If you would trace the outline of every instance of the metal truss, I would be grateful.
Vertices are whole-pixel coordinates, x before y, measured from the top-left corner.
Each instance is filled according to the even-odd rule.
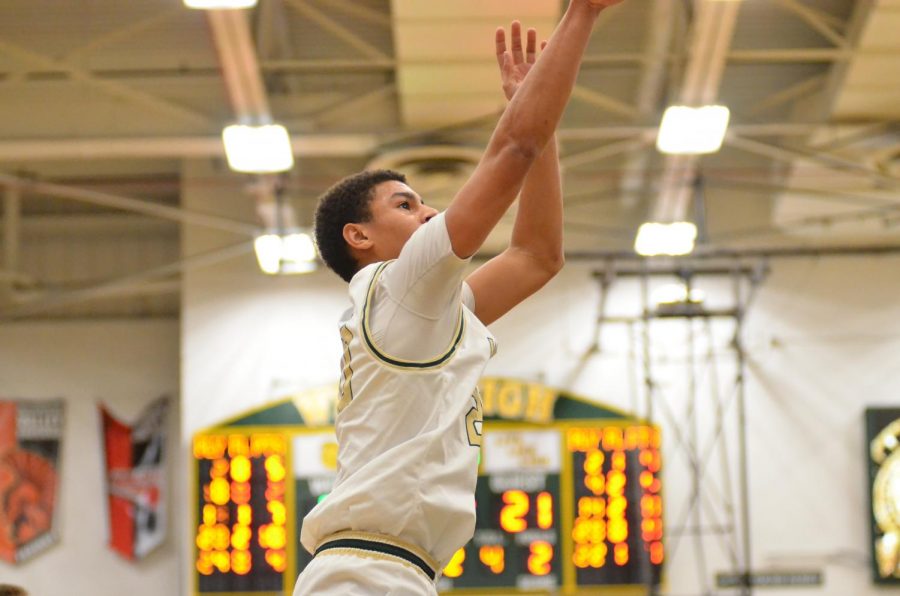
[[[630,259],[619,261],[611,260],[595,274],[601,285],[600,309],[594,353],[599,352],[600,328],[605,325],[623,324],[628,326],[628,359],[633,365],[633,377],[641,377],[644,390],[643,411],[635,410],[650,422],[665,422],[667,431],[674,435],[675,450],[665,455],[670,463],[681,456],[691,476],[689,496],[684,503],[670,504],[668,523],[667,560],[671,561],[689,538],[693,547],[700,594],[711,594],[714,569],[710,568],[705,538],[713,537],[734,571],[748,577],[751,570],[751,528],[745,399],[746,365],[742,339],[744,319],[768,271],[766,259],[732,259],[719,262],[677,261],[661,265]],[[681,320],[687,329],[686,354],[683,364],[686,370],[685,404],[683,410],[677,410],[668,394],[657,381],[653,361],[653,324],[662,320]],[[707,277],[731,280],[733,303],[729,308],[710,309],[691,301],[660,307],[650,304],[649,279],[660,276],[680,278],[690,291],[694,279]],[[615,281],[626,278],[639,279],[642,307],[641,316],[611,316],[606,313],[607,295]],[[728,391],[722,392],[712,327],[714,319],[733,321],[734,331],[729,347],[734,359],[734,375]],[[700,379],[708,377],[709,394],[713,415],[711,427],[701,429],[698,414],[701,400]],[[732,445],[725,428],[731,423],[737,426],[737,445]],[[708,474],[713,466],[719,466],[720,482],[715,482]],[[752,594],[749,578],[741,588],[741,595]],[[657,594],[659,586],[647,584],[647,594]],[[702,352],[697,339],[704,336],[708,347]],[[737,483],[737,494],[731,487]]]

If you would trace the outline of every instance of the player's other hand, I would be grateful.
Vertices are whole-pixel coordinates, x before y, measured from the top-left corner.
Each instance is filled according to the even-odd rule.
[[[496,55],[500,71],[503,90],[507,99],[511,100],[528,73],[536,61],[537,34],[535,29],[531,28],[527,30],[525,45],[523,49],[522,36],[522,29],[519,21],[512,21],[510,35],[510,49],[507,48],[506,32],[503,27],[498,28],[495,35]],[[545,40],[541,45],[541,51],[546,47],[547,42]]]

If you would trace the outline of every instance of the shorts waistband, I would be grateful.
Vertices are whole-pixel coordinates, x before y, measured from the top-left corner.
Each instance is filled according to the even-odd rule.
[[[433,582],[436,577],[437,562],[426,552],[422,549],[393,537],[375,533],[352,531],[343,531],[328,536],[321,541],[315,550],[315,557],[326,551],[338,550],[344,552],[362,551],[366,553],[377,553],[402,560],[414,566],[420,570]]]

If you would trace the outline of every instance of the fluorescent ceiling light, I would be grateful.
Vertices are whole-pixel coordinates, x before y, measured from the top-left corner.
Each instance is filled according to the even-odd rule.
[[[281,125],[272,124],[263,126],[232,125],[223,129],[223,139],[229,167],[237,172],[258,173],[271,173],[289,170],[293,167],[293,155],[287,130]]]
[[[662,255],[677,256],[692,253],[697,234],[696,226],[689,222],[676,222],[667,224],[659,223],[644,223],[639,229],[635,243],[635,251],[642,256],[655,256]]]
[[[292,233],[282,236],[272,233],[259,235],[253,243],[260,268],[264,273],[271,275],[307,273],[316,270],[316,251],[311,237],[305,233]]]
[[[727,128],[731,112],[724,106],[712,105],[695,108],[684,106],[671,106],[664,113],[657,140],[657,147],[660,152],[671,154],[705,154],[718,152],[721,147]]]
[[[276,234],[266,234],[257,237],[254,242],[254,247],[258,262],[261,269],[264,273],[272,275],[276,274],[280,271],[281,255],[281,237]]]
[[[694,288],[689,291],[685,283],[671,283],[656,288],[652,293],[651,298],[652,302],[658,305],[663,304],[674,304],[690,302],[695,303],[702,303],[705,298],[705,294],[701,289]]]
[[[220,9],[238,9],[254,7],[257,3],[257,0],[184,0],[185,6],[195,9],[213,10]]]

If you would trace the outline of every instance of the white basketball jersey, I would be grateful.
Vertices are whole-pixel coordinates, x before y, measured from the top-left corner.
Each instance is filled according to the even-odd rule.
[[[390,535],[424,549],[443,567],[457,550],[473,536],[475,522],[474,496],[482,428],[482,403],[476,387],[485,366],[497,348],[493,336],[460,298],[461,277],[456,278],[453,333],[442,353],[421,361],[402,359],[385,351],[372,335],[372,302],[381,277],[398,262],[375,263],[356,273],[350,284],[351,310],[339,326],[344,347],[339,401],[335,429],[339,444],[338,471],[333,491],[304,518],[300,540],[311,553],[323,538],[345,529]],[[450,248],[442,214],[421,228],[407,244],[399,260],[406,258],[407,248],[437,254]],[[428,333],[427,319],[409,331],[410,335]],[[426,271],[436,268],[427,264],[419,269]],[[435,244],[444,248],[432,250]]]

